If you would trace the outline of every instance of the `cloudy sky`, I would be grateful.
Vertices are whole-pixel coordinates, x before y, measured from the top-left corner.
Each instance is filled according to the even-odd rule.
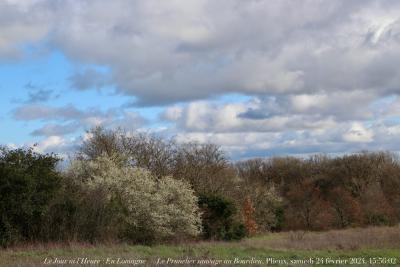
[[[0,0],[0,139],[2,144],[17,146],[37,144],[40,151],[65,153],[79,143],[85,131],[96,125],[154,132],[181,141],[213,142],[220,145],[235,159],[258,156],[356,152],[364,149],[400,151],[400,1],[396,0],[217,0]]]

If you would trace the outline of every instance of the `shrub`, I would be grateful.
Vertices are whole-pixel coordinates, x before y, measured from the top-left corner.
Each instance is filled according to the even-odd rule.
[[[127,165],[123,159],[116,157],[101,156],[93,160],[85,161],[75,161],[71,170],[74,175],[80,178],[83,182],[91,190],[97,190],[101,188],[105,190],[105,198],[108,203],[117,203],[118,208],[119,226],[119,238],[133,242],[148,243],[171,239],[180,236],[195,236],[200,233],[200,216],[198,212],[197,199],[190,187],[187,183],[168,177],[157,178],[148,171]]]
[[[61,187],[57,195],[50,203],[48,211],[45,216],[44,222],[46,231],[43,235],[47,240],[56,241],[78,241],[85,242],[114,241],[118,233],[120,205],[115,201],[108,201],[106,197],[107,193],[105,189],[100,187],[96,188],[89,188],[75,177],[69,175],[62,178]]]
[[[251,201],[250,197],[246,197],[243,204],[242,211],[244,219],[244,224],[247,231],[250,236],[256,234],[258,230],[259,226],[257,224],[254,219],[254,213],[255,209],[253,206],[252,199]]]
[[[56,170],[56,165],[59,160],[52,154],[43,155],[35,152],[31,149],[22,149],[10,150],[2,148],[0,152],[0,245],[6,246],[11,243],[25,240],[30,241],[41,238],[40,234],[42,226],[43,214],[46,212],[49,201],[53,198],[59,187],[60,176]]]
[[[260,231],[266,231],[277,230],[282,227],[283,219],[283,201],[276,191],[274,186],[271,185],[267,186],[259,186],[258,188],[254,188],[252,196],[254,208],[254,219],[258,226]]]
[[[244,225],[234,219],[234,215],[236,214],[237,210],[232,201],[230,201],[220,196],[214,195],[206,195],[204,194],[199,196],[199,205],[202,211],[203,229],[203,238],[207,239],[224,240],[238,240],[242,238],[246,235],[246,229]]]
[[[79,157],[88,160],[95,159],[103,154],[110,156],[118,154],[122,154],[126,156],[127,160],[131,166],[145,169],[158,178],[165,176],[172,176],[177,179],[189,182],[196,193],[203,193],[226,194],[231,191],[232,182],[235,175],[234,170],[230,165],[226,156],[219,146],[212,144],[184,143],[176,143],[175,141],[161,138],[160,136],[135,132],[127,132],[121,129],[106,129],[101,127],[97,127],[92,129],[87,133],[90,138],[86,139],[81,146],[79,152]]]

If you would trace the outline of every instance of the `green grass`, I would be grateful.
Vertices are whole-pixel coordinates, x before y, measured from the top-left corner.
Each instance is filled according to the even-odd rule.
[[[399,227],[383,227],[379,228],[354,229],[316,233],[282,233],[265,235],[243,240],[239,242],[209,242],[187,243],[177,245],[131,246],[123,244],[115,245],[98,245],[72,244],[68,245],[52,244],[43,244],[34,246],[16,247],[0,251],[0,266],[130,266],[134,264],[106,264],[107,258],[115,260],[120,259],[130,260],[137,259],[146,260],[146,264],[136,265],[137,266],[249,266],[251,264],[233,264],[235,259],[246,260],[260,260],[263,264],[255,264],[251,266],[268,266],[267,259],[272,259],[277,263],[281,260],[286,260],[287,264],[280,265],[276,264],[271,266],[311,266],[306,264],[291,264],[290,261],[295,259],[306,260],[312,258],[315,266],[341,266],[332,260],[345,260],[349,262],[344,266],[400,266],[400,239],[398,239]],[[44,264],[45,258],[50,259],[76,260],[80,258],[87,258],[93,260],[101,260],[100,264],[93,265],[87,264]],[[203,260],[214,260],[213,264],[157,264],[158,259],[167,261],[168,258],[176,260],[180,259]],[[385,265],[377,264],[350,264],[351,258],[357,258],[367,263],[375,257],[390,259],[396,259],[398,263]],[[317,258],[325,260],[330,259],[331,263],[317,264]],[[231,260],[232,264],[222,264],[222,260]]]

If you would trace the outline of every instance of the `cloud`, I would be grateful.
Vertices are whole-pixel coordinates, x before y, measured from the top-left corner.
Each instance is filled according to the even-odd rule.
[[[124,128],[128,130],[133,130],[143,126],[147,120],[137,113],[120,109],[111,109],[104,111],[94,108],[83,110],[77,109],[74,105],[69,105],[58,107],[54,107],[35,104],[17,107],[13,112],[14,119],[22,121],[34,121],[47,122],[51,121],[40,128],[33,131],[30,135],[37,136],[61,136],[73,133],[75,133],[80,130],[88,129],[95,126],[102,126],[114,128]],[[61,123],[65,121],[65,125]]]
[[[23,53],[23,46],[27,44],[41,42],[49,33],[51,29],[51,25],[48,24],[52,19],[54,15],[49,12],[48,7],[42,5],[41,1],[17,1],[5,0],[0,3],[0,29],[1,33],[0,40],[0,60],[3,59],[9,60],[21,58]]]
[[[231,104],[222,104],[212,103],[205,101],[192,102],[180,108],[175,106],[167,108],[163,117],[172,121],[175,121],[180,128],[186,131],[223,132],[245,132],[249,131],[258,132],[281,132],[289,130],[314,129],[332,127],[336,126],[336,121],[333,117],[323,116],[313,113],[289,113],[284,110],[278,110],[278,107],[272,107],[271,113],[267,110],[268,115],[257,117],[255,120],[253,116],[248,116],[247,111],[255,111],[264,104],[257,99],[252,100],[247,102]]]
[[[23,102],[29,104],[33,104],[37,103],[46,102],[52,99],[58,98],[61,95],[56,95],[54,90],[50,89],[46,89],[43,87],[36,85],[31,82],[29,82],[23,87],[27,90],[28,96],[28,98],[24,101],[15,101],[18,102]]]
[[[257,98],[257,103],[240,115],[241,118],[258,119],[264,119],[276,115],[309,115],[323,117],[332,117],[338,120],[346,121],[351,120],[369,119],[373,117],[373,104],[381,98],[373,93],[360,90],[348,92],[339,92],[307,94],[291,94]]]
[[[345,141],[352,142],[369,142],[373,141],[373,137],[374,135],[372,131],[368,129],[365,128],[362,124],[358,123],[354,123],[349,130],[345,133],[344,132],[343,138]]]
[[[35,130],[30,134],[33,136],[61,136],[76,132],[80,125],[77,123],[72,122],[74,123],[69,123],[65,125],[55,124],[47,124],[40,128]]]
[[[71,105],[66,106],[57,108],[42,105],[34,104],[26,105],[17,108],[13,111],[13,115],[14,119],[19,120],[29,121],[36,120],[60,120],[79,119],[85,116],[88,116],[90,112],[85,114],[84,112],[79,110]]]
[[[46,102],[52,98],[53,90],[51,90],[39,89],[39,90],[31,92],[28,93],[28,98],[26,101],[27,103],[31,103]]]
[[[400,151],[396,137],[400,131],[398,114],[399,106],[399,97],[376,99],[369,96],[359,96],[338,97],[336,101],[339,108],[348,106],[340,116],[336,112],[334,103],[326,102],[327,97],[319,95],[314,96],[302,95],[297,97],[288,96],[283,99],[269,98],[255,98],[237,103],[221,103],[214,101],[204,101],[194,102],[184,105],[177,105],[166,109],[162,117],[176,125],[172,135],[179,142],[193,141],[203,143],[215,143],[220,145],[235,159],[258,156],[267,156],[293,154],[328,153],[350,153],[365,150],[383,150]],[[248,114],[249,110],[262,113],[254,115]],[[361,113],[351,114],[355,110]],[[361,111],[368,112],[363,115]],[[345,111],[349,112],[346,116]]]
[[[95,88],[95,89],[99,90],[106,86],[110,84],[109,78],[108,78],[106,74],[91,68],[87,69],[82,72],[79,72],[72,75],[69,79],[72,88],[79,90],[86,90]]]
[[[73,155],[79,146],[81,142],[81,138],[77,138],[73,137],[69,138],[63,136],[54,135],[46,137],[40,141],[34,144],[30,143],[25,144],[24,146],[33,147],[34,151],[40,153],[54,153],[60,158],[66,160],[61,163],[60,167],[64,166],[65,168],[68,163],[67,162]]]
[[[39,143],[38,143],[36,147],[36,151],[43,152],[49,151],[53,151],[56,149],[58,150],[66,145],[66,143],[65,139],[59,136],[50,136]]]
[[[400,18],[399,14],[400,6],[397,1],[325,1],[309,0],[300,2],[286,1],[221,1],[197,0],[160,2],[155,0],[141,1],[58,1],[42,0],[24,4],[17,1],[6,1],[1,15],[6,16],[7,23],[0,23],[1,32],[10,31],[13,36],[2,40],[4,49],[15,50],[19,43],[46,41],[66,54],[72,59],[83,63],[104,66],[110,69],[110,79],[105,79],[123,94],[136,97],[138,105],[156,105],[200,99],[232,92],[254,95],[263,94],[322,94],[336,92],[366,91],[381,95],[398,92],[400,74],[396,64],[400,58]],[[106,81],[98,72],[88,70],[70,77],[73,84],[77,89],[100,88]]]
[[[368,148],[397,148],[394,136],[398,131],[400,108],[399,100],[400,86],[400,2],[393,0],[339,0],[335,1],[319,0],[291,1],[243,0],[131,1],[120,0],[108,1],[95,0],[67,1],[40,0],[20,1],[7,0],[0,3],[0,59],[22,58],[27,45],[43,46],[60,51],[79,68],[67,79],[72,88],[78,90],[99,90],[109,86],[138,106],[164,106],[166,111],[160,116],[160,124],[168,123],[167,132],[180,140],[196,140],[221,144],[234,153],[242,155],[269,153],[295,153],[351,151]],[[14,110],[13,115],[15,120],[43,122],[42,128],[35,130],[32,135],[57,136],[92,125],[124,126],[143,125],[144,119],[137,114],[117,108],[104,111],[96,108],[83,110],[71,105],[56,107],[40,104],[48,100],[48,91],[38,90],[30,94],[27,104]],[[247,97],[251,100],[228,102],[212,100],[232,93]]]

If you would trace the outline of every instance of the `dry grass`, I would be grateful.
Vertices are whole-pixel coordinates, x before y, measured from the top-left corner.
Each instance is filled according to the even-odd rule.
[[[357,228],[342,230],[332,230],[324,232],[309,232],[301,231],[272,234],[249,240],[243,241],[254,247],[267,248],[280,250],[284,249],[289,250],[295,249],[308,250],[347,250],[370,249],[387,249],[400,248],[400,226],[394,227],[379,227]]]
[[[243,259],[263,259],[270,257],[277,259],[295,259],[324,258],[339,259],[364,258],[367,262],[369,258],[377,257],[396,258],[398,263],[400,262],[400,226],[395,227],[380,227],[360,228],[322,232],[294,232],[276,233],[250,238],[237,242],[184,242],[180,244],[159,245],[150,247],[137,245],[133,246],[122,244],[101,244],[93,245],[78,243],[64,243],[28,244],[6,249],[0,249],[0,266],[17,267],[50,266],[43,263],[46,258],[72,259],[80,257],[86,257],[92,259],[100,259],[103,263],[96,266],[117,266],[104,264],[107,258],[138,259],[145,259],[148,264],[139,266],[156,266],[157,258],[188,259],[232,259],[236,258]],[[198,265],[176,265],[172,264],[164,265],[159,266],[200,266]],[[322,266],[338,266],[334,264],[325,264]],[[65,265],[50,265],[52,266],[67,266]],[[233,266],[228,264],[219,266]],[[205,263],[204,267],[211,266]],[[94,266],[92,265],[79,265],[83,266]]]

